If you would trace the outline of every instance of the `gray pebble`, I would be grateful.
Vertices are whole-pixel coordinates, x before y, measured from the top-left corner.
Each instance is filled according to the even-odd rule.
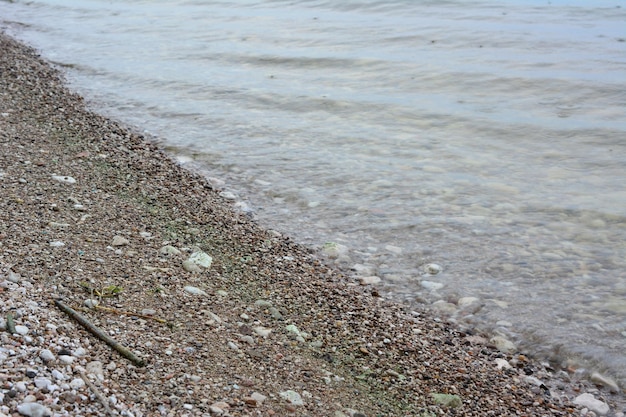
[[[46,349],[45,349],[40,352],[39,357],[45,362],[50,362],[55,360],[56,359],[54,355],[50,350]]]

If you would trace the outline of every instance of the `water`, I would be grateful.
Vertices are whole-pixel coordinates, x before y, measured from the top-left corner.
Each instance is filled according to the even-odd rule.
[[[148,130],[185,164],[226,182],[225,188],[263,224],[285,232],[303,243],[320,247],[327,241],[347,246],[349,253],[335,261],[345,267],[364,265],[362,273],[383,278],[383,293],[396,299],[450,310],[460,323],[502,333],[533,352],[561,363],[569,359],[610,374],[626,385],[626,70],[626,14],[624,1],[381,1],[369,0],[315,1],[205,1],[37,0],[0,3],[0,17],[10,32],[41,49],[46,57],[65,68],[70,81],[99,111]],[[477,297],[479,302],[463,308],[454,307],[461,297]],[[438,275],[427,275],[426,264],[437,263],[444,269]]]

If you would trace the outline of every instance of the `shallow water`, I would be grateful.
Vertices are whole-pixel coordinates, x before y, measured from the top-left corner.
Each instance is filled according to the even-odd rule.
[[[626,14],[621,1],[473,1],[168,1],[35,0],[0,3],[0,16],[9,32],[43,50],[44,56],[65,68],[72,84],[103,113],[147,129],[191,167],[219,179],[260,222],[316,247],[334,241],[351,250],[337,261],[344,266],[365,265],[360,274],[381,276],[385,293],[397,299],[451,309],[458,321],[506,335],[530,350],[559,362],[571,359],[608,372],[626,384],[626,100]],[[480,299],[469,307],[454,307],[462,296]],[[442,273],[428,276],[425,265],[440,264]]]

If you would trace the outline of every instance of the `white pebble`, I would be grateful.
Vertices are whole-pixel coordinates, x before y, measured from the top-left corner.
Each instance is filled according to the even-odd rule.
[[[181,251],[175,247],[170,245],[165,245],[167,246],[162,247],[159,252],[162,254],[169,255],[180,255],[181,253]]]
[[[53,241],[48,244],[52,247],[61,247],[65,246],[64,242],[60,241]]]
[[[593,372],[590,378],[592,382],[598,385],[608,388],[610,392],[615,393],[619,393],[619,387],[617,383],[612,379],[597,372]]]
[[[194,295],[199,295],[208,296],[208,294],[203,290],[196,287],[190,286],[185,286],[184,289],[187,292]]]
[[[255,400],[257,404],[261,404],[265,401],[267,397],[264,395],[257,392],[253,392],[250,397],[254,400]]]
[[[74,356],[78,357],[82,357],[83,356],[87,353],[85,349],[81,347],[79,347],[72,352]]]
[[[200,252],[194,252],[189,258],[189,260],[195,263],[199,266],[205,268],[210,268],[210,267],[212,263],[212,257],[207,254],[204,252],[198,251]]]
[[[52,175],[52,179],[53,179],[56,181],[63,183],[72,184],[76,183],[76,179],[75,179],[72,177],[68,176]]]
[[[62,373],[59,371],[55,369],[56,370],[52,370],[51,375],[57,380],[58,380],[62,381],[66,379],[66,376]]]
[[[425,268],[427,273],[431,275],[435,275],[440,273],[442,271],[442,267],[441,266],[437,264],[431,263],[432,264],[427,264]]]
[[[475,297],[463,297],[458,300],[457,305],[460,307],[468,305],[475,303],[479,301],[479,299]]]
[[[20,274],[16,273],[12,271],[9,271],[8,278],[9,281],[14,283],[18,283],[20,280]]]
[[[36,387],[40,388],[40,389],[49,387],[52,383],[48,378],[42,377],[37,377],[34,379],[34,383]]]
[[[66,355],[61,355],[59,358],[60,362],[61,362],[68,365],[73,363],[75,357]]]
[[[46,349],[45,349],[40,352],[39,356],[44,362],[48,362],[56,360],[54,355],[50,350]]]
[[[20,325],[16,325],[15,328],[16,333],[21,335],[25,335],[28,334],[29,330],[28,327]]]
[[[368,276],[364,277],[359,277],[361,285],[373,285],[377,284],[381,282],[381,278],[377,276]]]
[[[266,328],[262,326],[258,326],[253,328],[254,332],[260,336],[266,338],[268,337],[272,330],[273,329]]]
[[[86,299],[84,302],[85,306],[91,309],[92,309],[98,306],[99,305],[99,301],[96,299]]]
[[[499,351],[505,353],[511,353],[516,351],[517,349],[516,345],[512,342],[501,336],[494,336],[494,337],[490,339],[490,342],[494,344]]]
[[[114,246],[120,246],[127,245],[130,243],[129,240],[122,236],[116,235],[113,238],[111,245]]]
[[[95,376],[100,380],[104,380],[103,364],[99,361],[91,361],[93,362],[89,362],[86,366],[86,370],[87,374],[91,374]]]
[[[280,392],[280,397],[284,399],[293,405],[296,406],[304,405],[304,403],[300,395],[296,392],[292,390],[288,390],[286,391]]]
[[[17,407],[17,411],[21,414],[28,417],[41,417],[53,415],[47,408],[40,404],[31,402],[21,404]]]
[[[425,280],[420,282],[420,285],[424,288],[430,291],[435,291],[440,289],[444,287],[444,284],[438,282],[426,281]]]
[[[609,406],[602,401],[595,399],[594,395],[587,393],[585,393],[580,395],[574,399],[574,404],[582,406],[587,408],[592,411],[601,416],[606,415],[609,411]]]
[[[25,392],[27,389],[25,382],[21,381],[20,381],[15,384],[15,386],[16,390],[20,392]]]
[[[511,369],[512,367],[507,360],[501,358],[497,358],[494,362],[495,362],[498,369]]]
[[[77,390],[85,386],[85,383],[83,379],[81,378],[75,378],[77,379],[73,379],[70,383],[70,387],[73,389]]]

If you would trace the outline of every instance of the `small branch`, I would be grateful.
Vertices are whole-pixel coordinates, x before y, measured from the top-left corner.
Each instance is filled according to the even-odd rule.
[[[84,381],[86,385],[90,388],[96,397],[100,402],[103,406],[107,414],[114,417],[119,416],[118,412],[114,412],[109,406],[107,398],[102,394],[83,372],[80,372],[80,376]]]
[[[142,318],[154,320],[160,323],[166,324],[167,322],[166,320],[156,317],[149,315],[144,315],[131,312],[129,312],[123,311],[108,307],[101,306],[97,305],[97,306],[93,307],[98,310],[102,310],[108,312],[123,315],[127,315]]]
[[[123,356],[128,359],[136,365],[140,367],[145,366],[145,362],[125,347],[120,344],[94,325],[86,318],[59,300],[54,300],[56,306],[75,320],[93,334],[102,340],[118,352]]]

